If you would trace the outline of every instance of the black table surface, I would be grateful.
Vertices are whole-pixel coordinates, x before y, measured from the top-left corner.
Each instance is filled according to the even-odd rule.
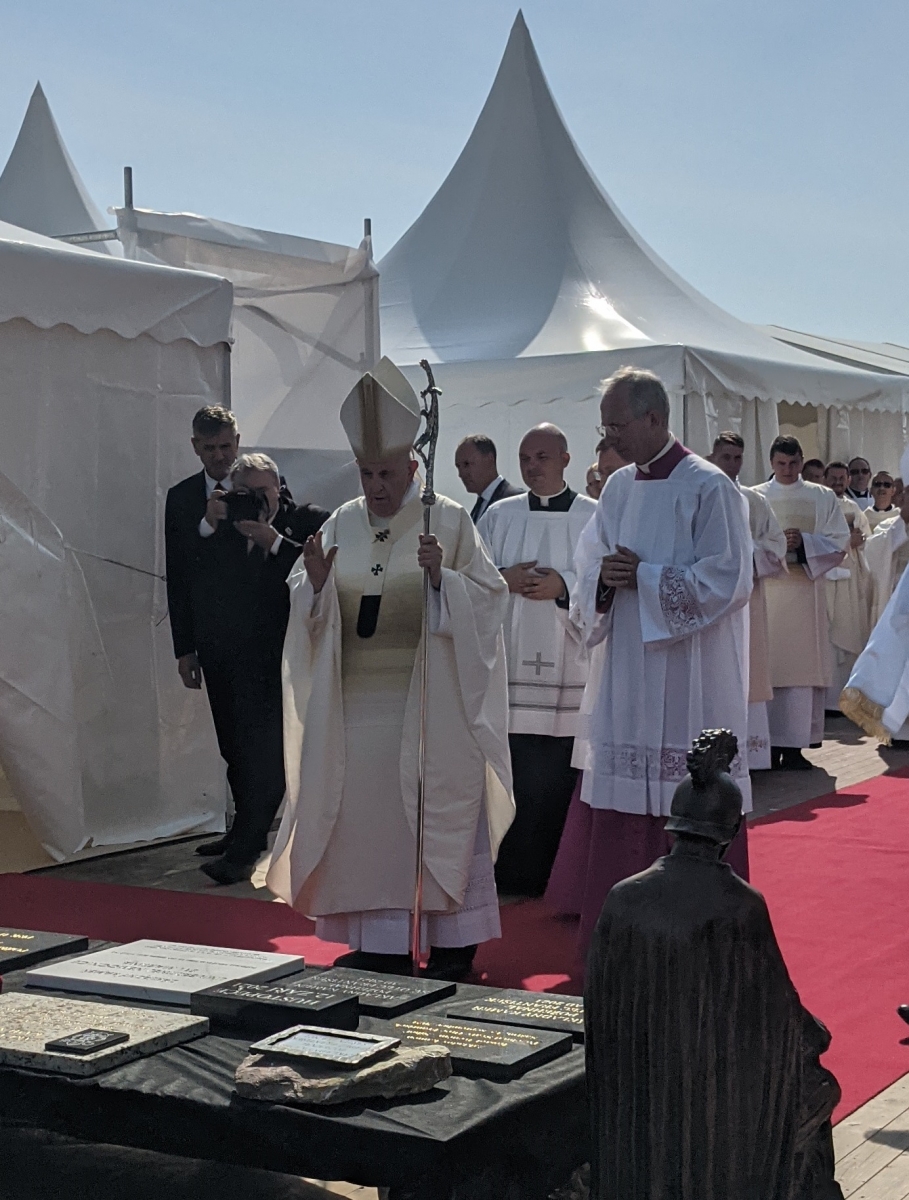
[[[300,1107],[245,1099],[234,1092],[234,1070],[248,1053],[249,1040],[209,1035],[85,1079],[0,1066],[0,1122],[49,1130],[92,1142],[128,1146],[306,1176],[394,1188],[398,1195],[503,1196],[520,1179],[522,1196],[545,1196],[588,1157],[583,1048],[575,1046],[564,1056],[505,1083],[454,1076],[419,1095],[390,1100],[372,1100],[328,1107]],[[458,1000],[487,995],[491,988],[460,984]],[[23,989],[25,972],[4,976],[3,992]],[[444,1016],[451,998],[416,1011]],[[187,1010],[108,998],[108,1003]],[[95,995],[57,992],[86,1000],[105,1000]],[[364,1017],[361,1029],[375,1023]],[[92,943],[92,950],[111,943]]]

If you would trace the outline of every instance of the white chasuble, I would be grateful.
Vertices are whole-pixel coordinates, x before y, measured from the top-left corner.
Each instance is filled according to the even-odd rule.
[[[509,732],[560,736],[575,736],[588,670],[587,653],[582,634],[571,618],[568,609],[551,600],[534,600],[511,593],[505,629],[509,695]],[[564,579],[569,597],[575,584],[575,552],[580,535],[595,512],[595,503],[587,496],[575,495],[567,511],[531,510],[527,494],[499,501],[481,518],[478,528],[497,567],[504,568],[530,561],[557,571]]]
[[[686,757],[692,742],[704,729],[726,727],[734,733],[741,749],[730,769],[742,791],[745,810],[752,808],[747,762],[748,630],[747,607],[752,588],[752,547],[746,502],[736,485],[716,467],[676,445],[649,478],[629,465],[610,476],[599,500],[596,517],[599,548],[608,555],[622,545],[640,557],[636,587],[608,591],[597,608],[600,558],[593,555],[578,580],[577,600],[592,645],[608,638],[601,682],[590,721],[591,787],[587,799],[592,807],[639,814],[669,815],[674,790],[686,774]]]
[[[873,629],[879,620],[909,561],[909,531],[898,510],[894,510],[886,519],[878,523],[865,545],[865,556],[871,578],[872,595],[870,624]]]
[[[773,698],[770,672],[768,619],[764,580],[786,574],[786,539],[770,505],[760,493],[748,488],[741,488],[742,493],[748,504],[753,556],[754,586],[749,607],[750,645],[749,703],[765,702]]]
[[[416,495],[390,521],[371,520],[362,497],[340,507],[323,527],[323,546],[339,546],[328,582],[315,598],[302,563],[290,576],[291,612],[284,657],[285,756],[288,798],[267,878],[269,888],[298,910],[312,916],[404,912],[411,908],[414,888],[419,718],[422,573],[416,559],[423,507]],[[507,726],[507,695],[502,624],[507,608],[507,587],[491,562],[466,511],[441,495],[432,510],[431,529],[443,548],[442,588],[431,592],[427,721],[424,908],[427,913],[455,914],[464,902],[478,846],[492,859],[513,817]],[[488,825],[488,839],[477,835],[481,819]]]
[[[909,737],[906,723],[909,718],[909,572],[904,571],[871,634],[867,644],[857,660],[840,699],[840,709],[864,730],[888,745],[894,736],[903,739]]]
[[[849,543],[849,529],[834,493],[826,487],[800,480],[790,485],[782,485],[772,480],[752,489],[769,502],[782,530],[797,529],[802,533],[803,553],[789,552],[787,556],[788,573],[780,577],[767,579],[765,584],[770,642],[771,683],[774,689],[797,687],[827,687],[832,676],[824,575],[842,562]]]

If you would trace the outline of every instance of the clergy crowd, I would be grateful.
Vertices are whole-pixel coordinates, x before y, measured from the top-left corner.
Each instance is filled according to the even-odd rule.
[[[350,947],[338,962],[372,970],[409,972],[418,836],[423,861],[421,940],[432,978],[464,978],[479,943],[499,936],[499,895],[542,896],[554,911],[580,917],[579,954],[583,956],[608,891],[669,850],[666,820],[693,741],[704,729],[729,728],[739,745],[729,769],[750,811],[752,770],[810,770],[802,750],[819,745],[858,655],[909,558],[909,508],[900,481],[865,461],[806,462],[797,439],[780,435],[770,447],[767,481],[749,489],[738,484],[746,444],[738,433],[721,433],[704,458],[683,445],[669,428],[669,399],[660,379],[648,371],[624,367],[602,385],[600,439],[581,495],[564,478],[572,454],[564,432],[547,422],[526,431],[517,454],[522,487],[503,476],[490,437],[470,435],[455,450],[455,467],[473,506],[436,495],[426,533],[415,443],[421,424],[420,403],[398,368],[385,359],[361,379],[341,408],[341,419],[359,468],[363,494],[331,513],[292,503],[274,462],[263,455],[239,455],[239,430],[226,409],[202,409],[193,425],[193,443],[204,470],[170,490],[166,523],[170,612],[179,671],[187,688],[205,684],[237,814],[229,833],[198,848],[215,883],[249,879],[282,800],[286,800],[266,879],[273,893],[315,921],[318,937]],[[729,846],[727,861],[747,880],[748,850],[744,824]]]

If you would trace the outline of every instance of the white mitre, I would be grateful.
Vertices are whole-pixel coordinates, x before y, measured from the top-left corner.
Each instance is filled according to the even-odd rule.
[[[379,462],[410,450],[419,431],[421,420],[420,404],[414,390],[400,371],[386,356],[358,381],[341,406],[340,419],[357,461]]]

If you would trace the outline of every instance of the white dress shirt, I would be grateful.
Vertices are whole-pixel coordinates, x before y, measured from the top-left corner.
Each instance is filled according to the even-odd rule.
[[[206,472],[204,476],[206,491],[206,500],[210,499],[215,489],[231,490],[229,479],[219,482],[212,479]],[[198,532],[201,537],[206,538],[212,536],[216,530],[210,525],[206,517],[203,517],[200,523]],[[278,534],[269,551],[271,555],[276,555],[283,540],[283,535]]]

